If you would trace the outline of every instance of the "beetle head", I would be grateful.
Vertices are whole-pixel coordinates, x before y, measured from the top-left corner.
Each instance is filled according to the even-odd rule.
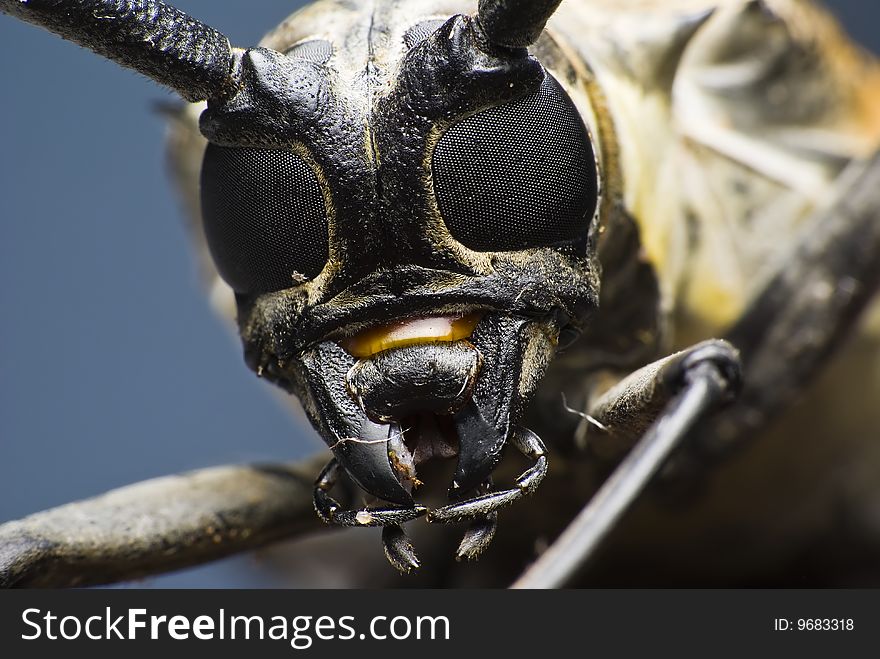
[[[489,476],[563,336],[576,335],[599,297],[593,243],[598,191],[597,168],[588,132],[564,88],[516,41],[534,37],[489,38],[505,27],[459,14],[441,23],[413,27],[407,37],[410,47],[392,71],[380,71],[369,61],[355,84],[343,87],[333,66],[332,45],[311,41],[284,54],[261,48],[236,53],[237,94],[210,102],[200,126],[210,143],[203,164],[202,197],[206,235],[219,272],[235,291],[247,362],[256,371],[299,396],[311,420],[354,481],[377,498],[410,506],[418,462],[433,456],[459,456],[450,494],[455,499],[479,487]]]

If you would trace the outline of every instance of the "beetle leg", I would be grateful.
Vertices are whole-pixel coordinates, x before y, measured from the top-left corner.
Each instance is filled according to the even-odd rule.
[[[341,510],[341,505],[329,495],[329,491],[334,487],[337,482],[339,473],[339,462],[334,458],[324,468],[316,481],[314,491],[314,503],[315,509],[319,516],[325,523],[342,526],[365,527],[398,525],[417,518],[425,514],[428,510],[424,506],[400,507],[366,508],[359,510]]]
[[[533,460],[535,464],[516,478],[516,488],[490,493],[441,507],[428,513],[427,521],[438,523],[450,523],[472,519],[479,516],[486,517],[500,508],[509,505],[517,500],[534,492],[547,473],[548,464],[546,454],[546,448],[538,436],[528,429],[518,428],[511,436],[509,441],[527,457]]]
[[[634,375],[651,373],[651,377],[627,378],[628,388],[619,391],[621,400],[654,401],[653,393],[657,384],[663,394],[670,393],[672,397],[657,416],[648,430],[565,531],[512,587],[517,588],[554,588],[563,586],[571,580],[673,451],[689,433],[695,424],[717,408],[718,404],[730,401],[740,386],[740,365],[737,352],[726,342],[710,341],[661,361],[659,368],[646,367]],[[633,414],[644,414],[648,408],[635,406]],[[626,405],[616,406],[609,401],[609,409],[625,409]]]
[[[587,445],[590,451],[602,458],[613,460],[621,459],[665,411],[667,405],[682,389],[690,371],[696,363],[711,362],[722,371],[724,377],[729,384],[728,390],[731,394],[739,389],[741,377],[738,353],[728,342],[719,340],[708,340],[647,365],[628,376],[604,393],[584,417],[589,420],[585,428]]]

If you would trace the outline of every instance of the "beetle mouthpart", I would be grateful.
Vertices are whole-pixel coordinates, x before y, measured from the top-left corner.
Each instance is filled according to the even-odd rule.
[[[530,330],[531,322],[525,318],[497,314],[488,316],[476,329],[472,341],[479,349],[483,359],[481,375],[475,383],[472,395],[455,415],[455,430],[459,440],[458,463],[449,492],[449,498],[453,501],[461,500],[482,485],[499,463],[505,443],[509,440],[513,431],[513,423],[521,412],[524,400],[523,367],[529,368],[530,359],[525,358],[527,354],[537,354],[550,349],[540,347],[547,342],[543,333]],[[532,370],[537,377],[542,374]]]
[[[315,507],[321,519],[343,526],[397,526],[427,514],[428,522],[444,523],[471,522],[458,553],[460,558],[474,558],[490,543],[495,527],[495,511],[533,492],[547,472],[546,450],[538,437],[518,424],[524,405],[550,360],[555,346],[555,326],[542,321],[498,312],[486,314],[474,327],[470,340],[440,341],[399,346],[359,359],[331,338],[308,348],[291,361],[291,371],[308,415],[335,455],[315,485]],[[417,472],[423,462],[458,457],[447,505],[429,511],[424,505],[415,503],[412,492],[421,484]],[[391,505],[344,511],[329,495],[339,471],[344,471],[362,490]],[[516,481],[513,488],[494,491],[490,478],[508,442],[534,462]],[[419,561],[401,528],[394,528],[382,534],[387,558],[401,571],[414,570]]]
[[[474,490],[486,480],[500,461],[503,448],[511,428],[506,424],[497,424],[494,420],[493,410],[477,404],[474,400],[470,400],[455,417],[455,426],[459,441],[458,462],[449,492],[450,499],[456,500]]]
[[[386,324],[365,329],[352,336],[340,340],[340,345],[353,356],[359,358],[367,358],[389,349],[440,342],[445,343],[459,341],[470,337],[481,317],[480,313],[473,313],[463,316],[434,316],[395,321]]]
[[[466,340],[452,343],[435,343],[395,348],[358,361],[346,374],[346,386],[350,394],[372,420],[382,423],[397,421],[414,414],[429,413],[440,415],[454,414],[469,399],[482,364],[482,358],[478,350]]]

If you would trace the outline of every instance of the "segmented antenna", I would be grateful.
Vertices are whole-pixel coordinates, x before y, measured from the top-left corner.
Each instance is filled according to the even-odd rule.
[[[124,66],[133,69],[174,90],[186,100],[195,101],[222,97],[232,91],[234,85],[231,75],[233,60],[232,48],[226,36],[176,9],[157,0],[0,0],[0,11],[45,28]]]
[[[478,7],[478,19],[486,35],[493,44],[510,48],[524,48],[535,42],[543,30],[548,20],[562,0],[480,0]]]

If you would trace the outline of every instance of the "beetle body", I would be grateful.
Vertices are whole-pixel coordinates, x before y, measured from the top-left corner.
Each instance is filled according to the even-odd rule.
[[[603,183],[598,252],[603,271],[602,300],[583,337],[555,360],[538,391],[528,422],[553,446],[565,449],[588,424],[565,408],[587,409],[590,401],[625,372],[697,340],[726,333],[786,254],[790,239],[833,194],[836,181],[849,162],[872,154],[880,137],[877,64],[854,48],[827,15],[802,2],[679,2],[673,6],[638,3],[564,2],[531,52],[564,87],[589,128],[599,160]],[[806,401],[716,470],[702,496],[688,496],[674,505],[657,495],[637,507],[591,575],[594,581],[604,574],[608,583],[721,583],[785,572],[804,542],[833,545],[834,504],[863,514],[874,502],[878,460],[871,430],[880,375],[876,307],[857,338],[842,351],[837,366],[804,394]],[[382,94],[413,40],[448,16],[474,10],[467,2],[347,3],[319,2],[294,15],[266,37],[262,45],[281,51],[319,39],[331,44],[340,72],[337,84],[356,87],[370,71],[376,75],[374,94]],[[506,513],[537,533],[522,538],[501,528],[493,567],[470,568],[473,573],[515,572],[532,551],[535,538],[550,538],[596,486],[604,469],[576,458],[548,477],[547,493]],[[845,578],[836,548],[822,578]],[[824,408],[820,419],[802,417],[811,400]],[[593,453],[618,455],[621,447],[598,442]],[[195,179],[181,181],[184,195],[195,198]],[[178,142],[199,141],[184,126],[178,130]],[[864,526],[854,533],[870,545],[874,531]],[[856,392],[838,384],[858,372]],[[182,161],[201,157],[195,152],[174,151]],[[731,534],[739,538],[719,548],[717,539]],[[824,473],[830,463],[842,479]],[[780,475],[790,486],[780,493]],[[226,288],[215,278],[215,291]]]
[[[303,274],[306,305],[347,296],[349,315],[341,322],[330,317],[321,329],[337,343],[385,322],[420,314],[461,314],[489,308],[486,303],[434,305],[407,274],[389,282],[357,252],[392,248],[380,257],[404,273],[408,265],[454,273],[463,263],[484,278],[508,264],[520,274],[530,269],[552,290],[574,287],[568,312],[582,302],[591,310],[576,319],[583,336],[550,363],[570,319],[533,324],[522,352],[516,390],[538,398],[515,413],[556,449],[556,463],[540,496],[506,510],[491,562],[468,568],[441,567],[427,579],[492,584],[517,572],[533,555],[536,538],[552,538],[602,479],[604,464],[578,454],[577,438],[588,423],[565,407],[581,410],[621,375],[696,340],[721,335],[749,303],[784,252],[785,242],[831,194],[847,163],[876,151],[879,131],[876,64],[851,49],[827,17],[798,2],[750,2],[608,3],[567,1],[530,51],[571,99],[591,137],[602,185],[597,221],[583,235],[589,256],[578,271],[563,260],[536,259],[533,252],[488,258],[479,237],[468,238],[476,248],[425,249],[452,244],[439,224],[410,233],[397,219],[384,244],[369,223],[330,227],[366,243],[330,246],[330,266]],[[710,492],[672,508],[652,497],[635,510],[595,569],[612,583],[735,582],[785,570],[805,546],[819,546],[834,528],[832,504],[860,514],[875,505],[878,458],[870,432],[876,415],[869,403],[880,389],[875,313],[839,363],[859,362],[844,378],[858,372],[864,403],[850,409],[826,389],[840,390],[833,379],[817,383],[808,396],[821,400],[823,429],[811,418],[804,434],[796,412],[713,473]],[[303,96],[321,104],[326,85],[341,108],[328,130],[344,132],[350,158],[393,170],[395,154],[382,148],[382,139],[393,141],[393,116],[410,109],[417,92],[398,94],[402,74],[419,75],[405,60],[424,40],[461,38],[454,25],[439,33],[452,15],[473,13],[472,3],[390,2],[369,3],[319,2],[291,17],[267,37],[262,46],[334,73]],[[312,347],[301,335],[287,352],[264,348],[284,330],[266,320],[290,300],[242,300],[248,283],[238,279],[238,301],[207,255],[218,247],[199,242],[214,299],[229,316],[237,315],[251,367],[301,396],[312,420],[319,428],[330,410],[284,369]],[[197,170],[205,147],[194,121],[205,109],[195,105],[175,125],[172,143],[182,190],[194,208],[199,202]],[[220,146],[250,129],[250,124],[209,110],[201,125]],[[405,186],[419,186],[419,159],[399,163],[398,176],[383,180],[383,193],[398,192],[398,207],[413,201]],[[351,363],[317,355],[302,368],[325,374],[333,363],[341,382],[351,373]],[[373,203],[362,191],[375,183],[351,179],[346,202],[351,209]],[[368,304],[360,317],[354,308],[379,290],[391,290],[380,318]],[[534,285],[505,298],[505,313],[537,299]],[[382,368],[421,369],[435,358],[398,352],[403,362]],[[306,146],[303,156],[321,183],[328,168]],[[833,550],[821,578],[848,577]],[[439,534],[431,557],[451,556],[449,534]],[[870,546],[876,529],[860,518],[858,540]],[[249,60],[254,79],[278,80],[254,58]],[[388,401],[381,384],[370,419],[381,423],[380,406]],[[433,120],[460,123],[479,110],[456,108],[454,117]],[[322,433],[335,450],[350,437],[337,431]],[[468,372],[473,361],[450,358],[450,372]],[[370,107],[385,105],[385,125],[372,124]],[[320,288],[348,267],[347,286]],[[601,304],[592,309],[601,265]],[[437,294],[451,287],[436,279],[428,283]],[[492,467],[504,441],[492,447]],[[779,492],[779,474],[784,473],[787,487]],[[413,148],[426,148],[428,132]],[[286,146],[300,154],[295,138]],[[606,452],[600,442],[589,453]]]

